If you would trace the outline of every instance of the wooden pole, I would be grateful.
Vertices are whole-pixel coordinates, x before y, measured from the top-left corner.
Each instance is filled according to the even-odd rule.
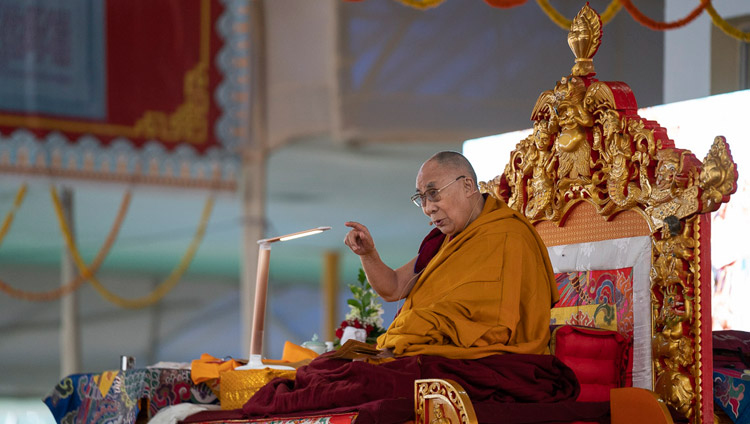
[[[335,337],[335,330],[338,326],[337,324],[342,319],[338,315],[338,301],[337,303],[339,284],[339,274],[338,270],[340,253],[337,251],[325,251],[324,256],[322,285],[323,291],[323,309],[324,313],[323,322],[323,329],[322,333],[325,341],[332,341]]]
[[[81,347],[80,325],[78,317],[78,292],[74,291],[61,299],[60,354],[60,373],[62,377],[81,372]],[[61,255],[61,285],[65,285],[77,277],[75,265],[67,247],[63,244]],[[61,203],[65,220],[75,240],[75,232],[73,214],[73,193],[70,188],[62,187],[61,192]],[[114,366],[118,358],[112,358]]]

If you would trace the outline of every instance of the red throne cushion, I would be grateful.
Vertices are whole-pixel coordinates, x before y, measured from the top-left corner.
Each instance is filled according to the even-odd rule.
[[[609,401],[610,389],[624,386],[624,373],[627,367],[628,343],[625,337],[615,331],[604,330],[564,325],[553,330],[551,347],[553,354],[574,371],[581,388],[577,401],[584,402],[596,402]]]

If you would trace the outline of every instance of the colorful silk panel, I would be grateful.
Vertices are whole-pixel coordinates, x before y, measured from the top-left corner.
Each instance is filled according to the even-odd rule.
[[[750,400],[748,397],[750,394],[750,370],[742,370],[727,368],[716,368],[713,370],[714,392],[714,404],[722,410],[735,423],[746,423],[750,422]]]
[[[357,412],[352,413],[334,414],[322,416],[317,415],[313,416],[298,418],[288,418],[284,419],[276,418],[257,419],[235,418],[225,418],[209,419],[205,421],[190,421],[194,424],[227,424],[250,423],[275,424],[352,424],[357,417]]]
[[[186,402],[198,404],[218,404],[218,398],[205,383],[197,384],[192,383],[189,369],[152,369],[136,369],[123,372],[110,371],[100,374],[75,374],[62,379],[47,397],[43,399],[58,423],[134,423],[139,412],[142,398],[148,405],[148,416],[152,417],[160,410],[168,406]]]
[[[560,300],[552,311],[552,325],[558,325],[567,324],[588,327],[615,330],[632,341],[633,337],[633,272],[632,267],[610,270],[598,270],[574,272],[564,272],[555,274],[560,296]]]

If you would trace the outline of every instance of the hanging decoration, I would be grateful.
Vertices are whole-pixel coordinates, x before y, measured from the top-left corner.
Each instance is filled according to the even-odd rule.
[[[661,22],[655,21],[642,13],[639,9],[632,4],[631,0],[619,0],[623,6],[637,22],[646,27],[653,30],[661,31],[683,27],[697,18],[703,11],[711,0],[700,0],[700,4],[684,18],[671,22]]]
[[[741,31],[738,29],[730,25],[726,20],[721,17],[709,2],[706,6],[706,11],[710,16],[714,24],[726,34],[743,42],[750,43],[750,33]]]
[[[86,266],[76,245],[70,230],[64,218],[62,206],[55,187],[51,185],[50,193],[60,228],[69,251],[82,277],[88,280],[103,298],[120,307],[131,309],[143,308],[154,304],[160,300],[179,283],[180,279],[188,268],[202,240],[209,221],[214,204],[214,194],[210,195],[207,199],[203,209],[198,227],[191,242],[182,258],[167,278],[162,282],[149,294],[136,299],[126,299],[110,291],[97,279],[93,270]]]
[[[696,19],[705,10],[711,17],[713,24],[729,36],[745,42],[750,42],[750,33],[742,31],[734,27],[719,15],[712,5],[711,0],[700,0],[699,5],[683,18],[672,22],[658,22],[643,14],[630,0],[613,0],[601,15],[601,19],[604,24],[608,23],[619,11],[623,6],[635,20],[647,28],[658,31],[664,31],[683,27]],[[544,13],[556,24],[565,31],[569,29],[572,21],[564,16],[551,5],[548,0],[537,0],[538,4]],[[422,10],[438,6],[446,0],[395,0],[405,5]],[[512,8],[525,4],[527,0],[483,0],[490,6],[498,8]],[[360,2],[364,0],[343,0],[349,2]]]
[[[15,214],[18,210],[23,202],[27,191],[27,184],[23,183],[19,188],[16,194],[13,205],[6,215],[0,228],[0,247],[9,229],[12,224]]]
[[[436,7],[443,3],[446,0],[396,0],[407,6],[420,10],[425,10],[431,8]]]
[[[522,5],[528,0],[484,0],[487,4],[493,7],[500,8],[511,8]]]
[[[17,289],[4,281],[0,280],[0,290],[12,297],[26,301],[45,302],[54,301],[73,292],[82,286],[88,279],[82,275],[78,275],[75,279],[55,289],[43,292],[31,292]],[[102,246],[91,263],[87,267],[92,274],[96,273],[107,256],[118,235],[123,222],[129,207],[132,196],[132,190],[127,190],[124,195],[119,207],[116,217],[110,230]]]

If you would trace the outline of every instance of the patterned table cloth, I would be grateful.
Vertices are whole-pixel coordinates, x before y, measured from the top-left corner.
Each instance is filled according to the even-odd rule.
[[[125,371],[109,371],[99,374],[74,374],[62,379],[47,397],[43,399],[58,423],[95,423],[130,424],[135,422],[142,405],[148,407],[148,417],[152,417],[161,409],[168,406],[186,402],[198,404],[218,404],[219,400],[207,384],[202,383],[197,385],[192,382],[189,369],[144,368]]]
[[[721,408],[724,412],[734,423],[741,424],[750,424],[750,370],[742,370],[727,368],[714,368],[713,374],[714,388],[714,401],[715,405]]]

